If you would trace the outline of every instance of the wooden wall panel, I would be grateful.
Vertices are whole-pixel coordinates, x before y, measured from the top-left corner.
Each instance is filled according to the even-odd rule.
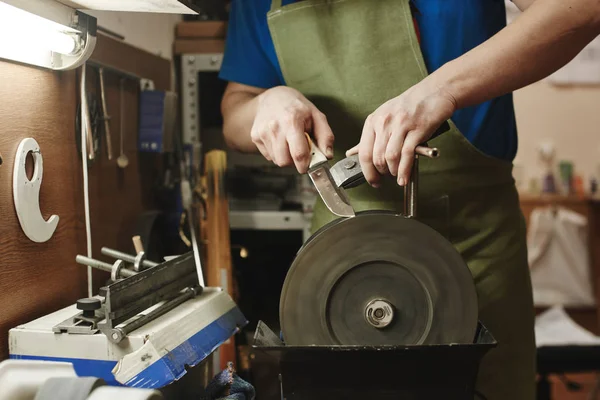
[[[75,256],[86,252],[81,163],[75,140],[75,115],[78,102],[79,71],[54,72],[8,62],[0,61],[0,151],[4,161],[0,168],[0,246],[0,360],[8,356],[7,335],[9,329],[70,304],[87,293],[86,269],[74,262]],[[137,153],[137,118],[138,90],[135,81],[128,81],[126,85],[127,112],[125,148],[131,164],[124,170],[119,170],[114,159],[108,162],[104,148],[100,157],[89,169],[93,254],[99,258],[101,245],[132,251],[130,235],[135,220],[142,211],[152,208],[151,185],[156,176],[159,157]],[[14,154],[21,139],[32,136],[39,142],[44,161],[44,174],[40,198],[41,209],[45,218],[56,213],[60,218],[57,230],[51,240],[42,244],[32,243],[22,232],[14,209],[12,197],[12,173]],[[99,36],[97,48],[91,59],[154,80],[157,89],[169,89],[171,80],[171,63],[166,60],[103,36]],[[115,158],[119,151],[119,78],[107,71],[105,75]],[[97,71],[88,67],[89,89],[96,89]],[[107,278],[107,274],[95,273],[95,288]]]
[[[171,62],[168,60],[130,46],[126,44],[112,39],[105,36],[99,35],[97,44],[91,59],[122,70],[131,72],[143,78],[151,79],[155,82],[156,89],[163,90],[171,88]]]
[[[7,330],[17,325],[66,305],[85,294],[85,270],[72,262],[81,244],[79,202],[79,184],[74,132],[75,72],[56,73],[0,61],[0,148],[4,161],[0,169],[0,254],[0,357],[4,358],[7,354]],[[38,141],[44,161],[44,171],[40,197],[41,208],[44,218],[56,213],[60,218],[56,232],[48,242],[41,244],[31,242],[21,230],[14,208],[12,196],[12,172],[15,153],[20,140],[27,137],[33,137]]]

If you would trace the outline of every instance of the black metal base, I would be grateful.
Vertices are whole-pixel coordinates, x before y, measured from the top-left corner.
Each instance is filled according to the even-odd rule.
[[[336,399],[357,400],[372,399],[385,400],[389,399],[420,400],[432,399],[463,400],[474,398],[474,387],[480,362],[484,355],[498,344],[490,333],[480,322],[474,343],[465,345],[386,346],[382,347],[347,346],[284,346],[264,324],[259,324],[253,345],[252,370],[264,370],[265,362],[270,364],[270,376],[262,376],[263,380],[268,379],[280,386],[279,399],[294,400],[324,400]],[[258,386],[258,400],[270,400],[274,394],[272,387],[269,396],[261,397]]]

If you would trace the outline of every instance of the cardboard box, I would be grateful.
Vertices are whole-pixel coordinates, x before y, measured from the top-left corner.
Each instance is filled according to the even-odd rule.
[[[223,53],[225,48],[225,39],[176,39],[174,45],[174,54],[178,55],[185,54],[214,53]]]
[[[227,27],[227,22],[223,21],[194,21],[190,22],[182,22],[177,25],[176,30],[176,37],[183,39],[214,38],[222,39],[226,37]]]

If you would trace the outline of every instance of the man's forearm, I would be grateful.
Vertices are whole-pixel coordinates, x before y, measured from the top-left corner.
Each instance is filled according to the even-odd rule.
[[[460,57],[444,65],[427,78],[433,84],[454,98],[457,109],[475,105],[521,88],[544,78],[559,69],[571,60],[591,41],[600,33],[600,0],[535,0],[520,17],[496,35],[481,45]]]
[[[224,137],[228,146],[235,150],[248,153],[253,152],[257,152],[257,148],[251,138],[251,131],[256,114],[258,99],[258,94],[256,93],[241,91],[226,92],[222,102],[222,113],[224,118],[223,129]]]

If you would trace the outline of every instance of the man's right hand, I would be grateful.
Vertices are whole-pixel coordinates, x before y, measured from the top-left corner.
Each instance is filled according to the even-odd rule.
[[[258,96],[258,104],[257,111],[251,131],[251,139],[263,156],[270,161],[281,167],[294,165],[299,173],[306,173],[310,162],[310,148],[305,136],[305,132],[311,133],[319,149],[329,158],[333,158],[333,148],[334,136],[325,115],[321,112],[297,90],[283,86],[278,86],[265,91]]]

